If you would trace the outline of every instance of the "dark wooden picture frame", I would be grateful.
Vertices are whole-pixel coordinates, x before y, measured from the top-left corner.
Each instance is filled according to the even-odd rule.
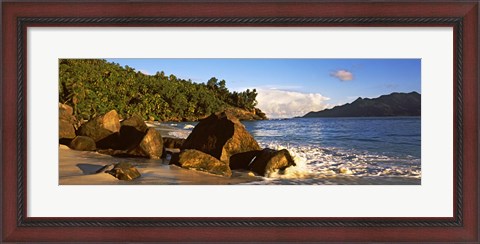
[[[479,242],[478,223],[478,121],[479,117],[478,54],[478,1],[448,2],[382,2],[372,3],[365,2],[265,2],[233,3],[211,2],[150,3],[146,2],[102,2],[98,3],[50,2],[2,2],[2,57],[1,116],[2,142],[0,151],[2,162],[2,240],[7,242],[70,241],[120,242],[159,241],[296,241],[338,241],[342,242],[365,241],[397,242],[402,241],[440,241]],[[240,218],[33,218],[26,215],[27,156],[26,145],[28,141],[26,123],[27,90],[26,69],[26,29],[32,26],[201,26],[330,26],[334,27],[357,26],[448,26],[454,28],[454,76],[452,82],[454,93],[454,140],[452,145],[454,149],[454,194],[454,218]]]

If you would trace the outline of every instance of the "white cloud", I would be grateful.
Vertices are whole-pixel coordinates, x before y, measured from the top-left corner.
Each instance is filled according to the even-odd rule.
[[[346,70],[338,70],[331,73],[330,72],[330,76],[338,78],[341,81],[348,81],[353,80],[353,75],[350,71]]]
[[[138,70],[138,71],[146,75],[153,75],[151,73],[146,70],[143,70],[142,69]]]
[[[318,111],[330,107],[326,102],[331,98],[329,98],[317,93],[305,93],[272,89],[260,89],[256,91],[258,92],[257,99],[258,103],[257,107],[261,109],[269,118],[288,118],[298,116],[302,116],[311,111]]]

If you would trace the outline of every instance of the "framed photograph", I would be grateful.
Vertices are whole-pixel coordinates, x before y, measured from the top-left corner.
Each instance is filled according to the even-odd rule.
[[[23,2],[2,2],[2,91],[1,109],[2,147],[2,241],[9,242],[176,242],[202,241],[208,242],[478,242],[478,90],[478,1],[449,2],[439,1],[411,2],[298,2],[292,1],[266,2]]]

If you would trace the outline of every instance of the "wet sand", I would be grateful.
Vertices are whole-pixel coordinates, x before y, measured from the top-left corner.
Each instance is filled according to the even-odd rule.
[[[139,158],[118,158],[94,152],[72,150],[65,146],[60,144],[59,151],[59,181],[60,185],[123,185],[127,184],[156,185],[175,185],[179,184],[186,185],[221,185],[238,184],[261,180],[261,177],[250,176],[246,173],[242,172],[236,172],[229,178],[192,170],[183,169],[177,166],[169,165],[163,160],[154,160]],[[119,180],[107,173],[94,173],[103,166],[118,162],[129,162],[136,166],[142,176],[132,181],[125,181]]]

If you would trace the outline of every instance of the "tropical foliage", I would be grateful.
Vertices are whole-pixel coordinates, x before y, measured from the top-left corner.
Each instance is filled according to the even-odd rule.
[[[117,64],[98,59],[60,59],[59,64],[59,102],[68,104],[74,108],[74,113],[78,118],[89,119],[97,115],[102,114],[114,109],[124,118],[136,114],[146,119],[151,118],[162,121],[195,120],[230,107],[236,107],[252,111],[255,107],[257,94],[255,89],[241,92],[231,92],[227,89],[225,80],[218,81],[214,76],[204,84],[177,78],[174,74],[166,76],[164,72],[158,72],[154,75],[147,75],[127,66],[123,67]]]

